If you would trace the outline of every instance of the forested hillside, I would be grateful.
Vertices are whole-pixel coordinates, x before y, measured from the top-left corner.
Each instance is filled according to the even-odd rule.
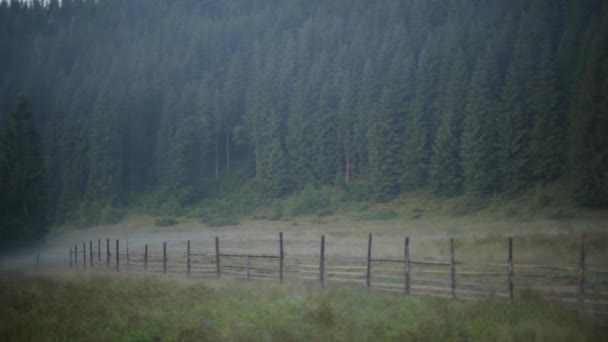
[[[480,198],[498,193],[517,194],[534,186],[566,179],[572,195],[584,206],[608,206],[608,2],[601,0],[482,0],[222,0],[106,0],[94,1],[64,0],[60,7],[56,0],[47,5],[0,4],[0,108],[3,128],[20,95],[27,97],[44,142],[51,220],[59,225],[84,212],[95,219],[113,208],[121,208],[150,193],[184,207],[210,196],[209,190],[225,181],[256,186],[262,198],[272,199],[312,186],[354,186],[379,201],[408,192],[427,188],[439,196],[465,195]]]

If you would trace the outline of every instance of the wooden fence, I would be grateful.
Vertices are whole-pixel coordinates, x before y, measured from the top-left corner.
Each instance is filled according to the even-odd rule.
[[[236,278],[248,281],[259,280],[276,282],[282,284],[286,282],[303,282],[311,286],[350,285],[364,288],[370,291],[384,291],[409,295],[423,295],[464,300],[490,300],[507,303],[525,299],[527,294],[532,294],[548,300],[557,301],[570,308],[601,314],[608,314],[608,268],[587,264],[586,259],[587,236],[581,233],[579,263],[575,265],[518,264],[514,260],[512,238],[508,238],[505,263],[465,262],[457,260],[454,239],[449,239],[449,260],[416,260],[410,254],[410,237],[404,237],[402,257],[392,259],[372,258],[373,236],[369,233],[366,258],[326,256],[325,236],[321,236],[318,255],[285,255],[283,234],[279,232],[277,254],[222,253],[220,238],[215,237],[214,250],[196,250],[188,239],[185,250],[168,250],[166,241],[156,250],[145,244],[143,250],[131,251],[128,244],[119,240],[99,239],[75,244],[69,250],[69,267],[75,269],[99,269],[123,272],[181,276],[196,278]],[[36,267],[41,267],[42,262],[39,252],[36,256]]]

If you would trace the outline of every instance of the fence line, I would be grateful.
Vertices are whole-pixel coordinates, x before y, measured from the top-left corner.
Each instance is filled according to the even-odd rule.
[[[54,264],[73,269],[111,269],[111,258],[115,257],[115,272],[128,272],[163,275],[180,275],[195,278],[207,277],[220,279],[224,276],[237,279],[273,281],[282,284],[290,280],[323,287],[330,285],[350,285],[363,287],[368,291],[385,291],[407,295],[416,294],[466,300],[490,299],[501,302],[512,303],[520,299],[522,290],[532,290],[542,298],[560,302],[573,309],[608,314],[608,269],[604,267],[588,267],[586,260],[587,234],[581,234],[578,266],[520,264],[514,263],[513,240],[510,236],[507,241],[507,257],[504,263],[465,262],[457,260],[454,238],[448,240],[449,260],[426,261],[413,259],[410,254],[410,238],[405,236],[402,259],[373,258],[373,234],[368,235],[367,258],[326,257],[325,235],[321,235],[319,255],[285,255],[283,233],[278,234],[278,254],[221,253],[220,238],[215,236],[215,253],[193,253],[192,241],[187,240],[185,252],[168,251],[167,242],[162,243],[162,255],[150,251],[147,243],[142,253],[132,252],[127,241],[124,245],[125,253],[121,253],[119,240],[115,240],[115,253],[110,250],[110,239],[106,239],[105,254],[105,266],[102,257],[102,240],[97,238],[97,250],[94,250],[93,240],[89,240],[87,252],[87,243],[83,241],[80,250],[78,242],[69,248],[68,260],[45,258],[37,251],[35,255],[34,264],[36,269]],[[0,270],[5,270],[4,257],[0,255]],[[122,269],[121,262],[126,266]]]

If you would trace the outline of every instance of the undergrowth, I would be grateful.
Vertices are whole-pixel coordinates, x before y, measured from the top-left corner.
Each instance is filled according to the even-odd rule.
[[[85,276],[43,277],[34,278],[19,276],[0,279],[0,341],[64,341],[68,340],[97,341],[575,341],[604,341],[607,325],[605,320],[570,312],[532,297],[512,306],[482,302],[464,302],[363,292],[358,290],[339,288],[322,290],[290,286],[223,283],[221,287],[214,283],[206,286],[200,283],[181,283],[149,278]]]

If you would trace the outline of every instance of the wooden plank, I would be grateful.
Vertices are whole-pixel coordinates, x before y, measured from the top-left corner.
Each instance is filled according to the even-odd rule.
[[[587,265],[586,264],[586,269],[585,267],[586,272],[599,273],[608,273],[608,269],[603,269],[596,267],[591,267]]]
[[[540,274],[519,273],[515,273],[513,277],[522,277],[535,278],[556,279],[576,280],[581,278],[574,276],[564,276],[560,275]]]
[[[222,252],[221,256],[224,257],[230,257],[245,258],[247,257],[252,258],[271,259],[278,259],[282,258],[280,256],[272,255],[257,255],[237,254],[223,254]]]
[[[390,259],[371,259],[372,262],[376,262],[393,263],[397,263],[401,264],[405,261],[402,260]]]
[[[328,275],[341,275],[360,276],[366,276],[367,278],[367,275],[360,272],[354,272],[336,271],[329,271],[325,273]]]
[[[410,262],[411,264],[420,265],[440,266],[449,266],[452,265],[448,262],[441,262],[423,261],[417,261],[411,260]]]
[[[509,274],[507,270],[507,272],[487,272],[479,271],[481,272],[473,271],[459,271],[458,274],[460,276],[470,276],[468,275],[475,276],[504,276]],[[442,272],[437,272],[440,273]]]
[[[578,269],[577,267],[571,266],[548,265],[529,264],[515,264],[514,266],[518,268],[528,268],[543,269],[552,270],[571,271],[577,271]]]
[[[350,266],[346,265],[327,265],[326,263],[325,268],[328,269],[357,269],[362,270],[367,269],[367,266],[362,266],[354,265]]]

